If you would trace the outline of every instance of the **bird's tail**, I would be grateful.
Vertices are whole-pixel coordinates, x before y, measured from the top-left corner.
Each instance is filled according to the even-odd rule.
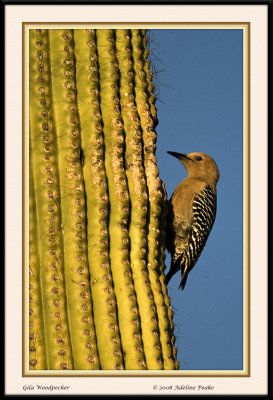
[[[188,273],[186,270],[184,273],[181,273],[181,277],[182,277],[179,287],[180,289],[184,290],[185,286],[187,281]]]
[[[171,272],[172,271],[169,271],[166,276],[165,280],[165,284],[168,285],[168,284],[171,279],[173,275]]]
[[[181,272],[181,281],[179,287],[179,288],[183,290],[185,287],[187,281],[188,275],[188,269],[184,270],[180,264],[179,261],[179,259],[177,259],[174,264],[172,261],[170,268],[170,269],[167,274],[165,279],[165,283],[167,286],[169,282],[174,275],[180,270]]]
[[[175,274],[175,273],[179,271],[179,269],[180,269],[178,264],[177,261],[174,263],[172,262],[169,270],[166,276],[165,280],[165,284],[168,285],[168,284],[171,279]]]

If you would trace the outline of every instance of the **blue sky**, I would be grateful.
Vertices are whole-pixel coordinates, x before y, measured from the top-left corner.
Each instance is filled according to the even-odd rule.
[[[179,29],[171,30],[159,29],[149,31],[153,63],[155,70],[154,81],[156,88],[159,125],[157,127],[158,138],[157,145],[157,154],[160,177],[165,183],[169,198],[177,184],[187,175],[179,161],[166,153],[167,150],[185,153],[200,151],[210,154],[218,164],[220,171],[220,179],[218,185],[218,204],[216,221],[201,257],[190,274],[184,291],[178,290],[180,279],[179,273],[169,282],[169,293],[174,311],[175,331],[177,339],[178,356],[181,369],[192,370],[234,370],[243,368],[243,305],[242,301],[243,289],[243,93],[243,35],[240,29],[229,30],[223,29]],[[169,268],[170,259],[169,254],[166,259],[167,268]]]

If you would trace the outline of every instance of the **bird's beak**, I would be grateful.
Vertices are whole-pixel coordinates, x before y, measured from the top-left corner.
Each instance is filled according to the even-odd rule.
[[[177,152],[167,151],[167,153],[180,160],[185,160],[185,159],[189,160],[189,159],[186,154],[179,153]]]

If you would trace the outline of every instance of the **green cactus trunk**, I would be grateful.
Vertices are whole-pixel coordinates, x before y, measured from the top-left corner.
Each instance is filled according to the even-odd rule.
[[[165,217],[165,194],[156,163],[156,114],[154,90],[145,30],[58,30],[31,29],[30,34],[29,88],[30,92],[30,175],[29,210],[30,214],[29,255],[30,274],[29,361],[30,369],[39,370],[122,370],[166,370],[178,369],[175,344],[172,310],[164,281]]]

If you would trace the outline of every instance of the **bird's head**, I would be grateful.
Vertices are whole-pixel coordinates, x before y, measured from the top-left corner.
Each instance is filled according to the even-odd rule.
[[[200,152],[194,152],[186,154],[179,153],[170,151],[168,151],[168,155],[169,154],[179,159],[184,166],[188,173],[189,177],[201,179],[207,183],[213,188],[215,188],[220,175],[219,170],[215,161],[208,155],[204,153]]]

